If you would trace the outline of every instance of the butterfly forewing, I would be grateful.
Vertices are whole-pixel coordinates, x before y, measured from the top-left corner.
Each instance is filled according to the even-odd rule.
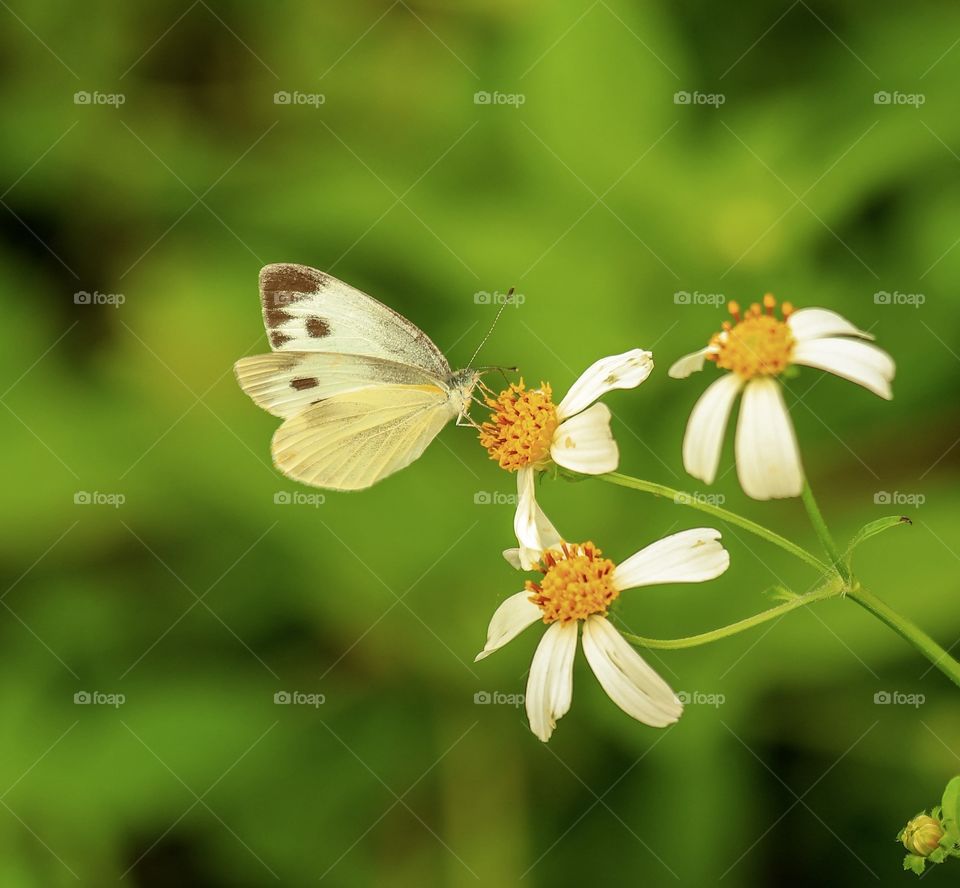
[[[441,382],[449,376],[450,368],[444,356],[426,334],[404,317],[368,295],[329,275],[310,267],[293,264],[273,264],[263,268],[260,274],[260,291],[265,325],[274,351],[319,352],[358,355],[379,358],[413,366],[434,374]]]

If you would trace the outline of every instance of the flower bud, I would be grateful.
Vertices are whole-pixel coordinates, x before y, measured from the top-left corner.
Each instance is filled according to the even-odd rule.
[[[927,857],[939,847],[940,841],[944,834],[944,829],[939,820],[922,813],[910,821],[902,832],[901,840],[906,850],[921,857]]]

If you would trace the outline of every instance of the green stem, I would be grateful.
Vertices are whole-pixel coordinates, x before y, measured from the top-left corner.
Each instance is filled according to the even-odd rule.
[[[821,574],[830,572],[829,566],[807,550],[774,532],[742,516],[701,500],[691,494],[662,485],[618,473],[610,473],[594,477],[609,483],[671,499],[676,503],[690,507],[748,531],[783,549],[813,567]]]
[[[638,646],[657,649],[680,649],[693,647],[730,637],[787,614],[791,611],[815,602],[838,596],[842,592],[843,586],[839,580],[835,579],[814,592],[799,596],[787,602],[740,621],[709,632],[683,638],[660,640],[622,633],[625,639]]]
[[[805,477],[801,496],[809,518],[824,549],[836,569],[845,580],[850,580],[849,571],[832,537],[820,510],[808,481]]]
[[[840,595],[847,595],[895,631],[960,688],[960,663],[923,631],[866,590],[852,577],[827,527],[808,482],[804,482],[802,498],[811,522],[835,570],[805,549],[774,532],[742,516],[698,499],[692,495],[669,487],[618,473],[609,473],[594,477],[612,484],[667,498],[741,528],[783,549],[816,569],[823,575],[832,574],[831,578],[816,590],[748,618],[710,632],[679,639],[658,640],[624,633],[624,637],[633,644],[649,648],[670,649],[690,648],[732,636],[755,627],[808,604]]]
[[[960,663],[928,635],[911,622],[898,614],[883,602],[858,584],[847,591],[847,595],[891,628],[921,653],[937,668],[952,680],[956,685],[960,686]]]

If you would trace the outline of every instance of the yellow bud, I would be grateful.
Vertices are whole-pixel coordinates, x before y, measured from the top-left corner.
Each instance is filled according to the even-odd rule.
[[[922,813],[909,822],[902,833],[902,842],[907,851],[922,857],[927,857],[937,848],[944,833],[941,823],[936,819]]]

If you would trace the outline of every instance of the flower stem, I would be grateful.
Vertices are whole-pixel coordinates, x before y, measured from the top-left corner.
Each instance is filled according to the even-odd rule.
[[[627,641],[642,647],[664,649],[680,649],[698,646],[729,637],[750,629],[811,603],[843,595],[852,599],[895,631],[960,688],[960,662],[918,627],[861,586],[852,576],[827,527],[808,482],[804,482],[802,499],[812,524],[833,565],[833,569],[807,550],[774,532],[742,516],[701,500],[690,494],[662,485],[619,473],[609,473],[592,477],[612,484],[667,498],[741,528],[783,549],[806,563],[828,578],[815,590],[748,618],[706,633],[677,639],[654,639],[623,633]]]
[[[956,685],[960,686],[960,663],[928,635],[911,622],[898,614],[882,601],[857,583],[846,591],[847,597],[851,598],[891,628],[914,647],[936,667],[953,681]]]
[[[612,484],[672,499],[675,503],[690,507],[748,531],[783,549],[816,569],[819,573],[824,574],[830,571],[829,566],[807,550],[761,525],[742,516],[701,500],[694,495],[665,486],[619,473],[609,473],[593,477]]]
[[[824,549],[836,569],[845,580],[850,580],[849,571],[832,537],[820,510],[808,481],[805,477],[801,497],[811,522]]]
[[[798,596],[782,604],[745,619],[709,632],[678,639],[652,639],[625,633],[621,633],[625,639],[638,646],[657,649],[680,649],[694,647],[730,637],[787,614],[791,611],[812,603],[841,595],[843,586],[840,580],[835,578],[816,590],[805,595]]]

